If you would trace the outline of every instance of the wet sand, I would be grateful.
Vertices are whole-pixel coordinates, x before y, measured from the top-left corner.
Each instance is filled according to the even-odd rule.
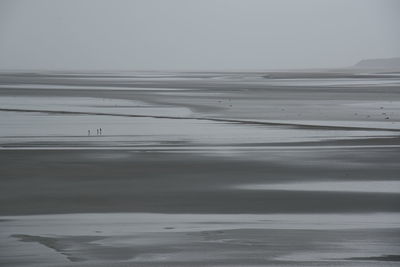
[[[348,70],[340,72],[274,73],[159,73],[80,74],[76,73],[0,74],[0,171],[1,175],[0,204],[0,265],[12,266],[244,266],[396,266],[400,254],[398,218],[400,213],[399,166],[400,150],[400,78],[394,74],[374,73],[366,74]],[[101,127],[105,134],[97,135],[95,130]]]
[[[238,266],[242,265],[265,266],[395,266],[399,231],[397,225],[400,215],[391,213],[382,213],[375,215],[352,215],[332,214],[312,215],[308,214],[298,215],[283,214],[279,215],[251,215],[171,214],[113,213],[111,214],[84,214],[25,216],[7,217],[7,221],[2,223],[3,229],[9,232],[30,232],[30,234],[14,234],[9,237],[7,244],[2,237],[0,244],[4,251],[17,257],[7,259],[9,264],[35,264],[67,266],[88,266],[95,264],[99,266],[157,266],[161,265],[172,266]],[[38,252],[33,256],[27,258],[26,251],[29,247]],[[358,248],[361,243],[364,249]]]
[[[378,181],[384,167],[385,180],[398,181],[399,167],[396,160],[400,157],[397,149],[388,148],[382,149],[361,148],[317,151],[308,149],[252,151],[243,159],[241,155],[227,157],[179,152],[135,151],[49,150],[30,150],[1,151],[0,156],[4,185],[0,189],[1,201],[13,205],[1,205],[0,210],[1,214],[35,214],[97,212],[145,212],[178,213],[246,213],[361,212],[400,211],[398,193],[361,192],[329,192],[294,190],[250,190],[240,189],[239,185],[267,183],[325,181]],[[326,158],[337,158],[333,164]]]

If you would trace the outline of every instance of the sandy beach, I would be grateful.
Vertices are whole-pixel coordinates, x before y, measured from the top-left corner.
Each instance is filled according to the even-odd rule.
[[[400,164],[400,74],[342,70],[319,72],[213,72],[28,73],[0,73],[0,171],[1,175],[0,200],[0,266],[398,266],[400,254]]]

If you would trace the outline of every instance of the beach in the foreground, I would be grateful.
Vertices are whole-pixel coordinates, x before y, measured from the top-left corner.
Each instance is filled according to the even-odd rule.
[[[0,266],[398,266],[400,256],[400,94],[400,77],[392,75],[347,73],[183,73],[51,74],[0,74]]]

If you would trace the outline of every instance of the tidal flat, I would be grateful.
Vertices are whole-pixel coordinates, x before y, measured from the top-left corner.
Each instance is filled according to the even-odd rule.
[[[400,251],[400,74],[365,73],[354,70],[317,72],[205,72],[33,73],[0,73],[0,259],[0,266],[398,266]]]

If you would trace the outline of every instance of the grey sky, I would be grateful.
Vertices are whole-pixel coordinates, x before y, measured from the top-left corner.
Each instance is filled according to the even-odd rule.
[[[240,70],[292,68],[337,67],[352,65],[362,58],[393,57],[400,56],[400,1],[394,0],[191,0],[136,0],[131,1],[105,0],[0,0],[0,69],[101,70]]]

